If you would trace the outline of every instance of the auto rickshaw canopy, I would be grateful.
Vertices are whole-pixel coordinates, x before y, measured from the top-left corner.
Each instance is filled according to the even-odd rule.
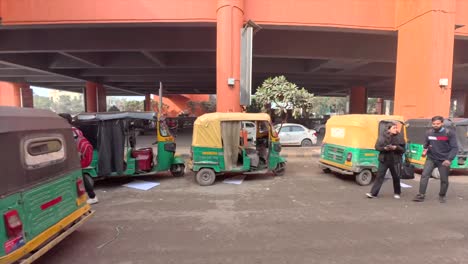
[[[271,119],[269,115],[265,113],[220,113],[211,113],[205,114],[197,118],[194,123],[192,145],[195,146],[201,147],[222,148],[221,122],[226,121],[260,121],[271,122]]]
[[[468,118],[454,118],[452,119],[444,119],[444,125],[445,127],[456,132],[457,141],[459,150],[459,152],[468,152]],[[426,139],[426,131],[432,127],[431,119],[407,119],[408,128],[407,129],[408,141],[412,143],[420,144],[424,144]]]
[[[349,115],[333,116],[326,122],[326,134],[323,143],[332,144],[367,149],[373,149],[380,133],[382,133],[380,123],[386,121],[390,122],[395,121],[400,123],[404,123],[404,119],[402,116],[386,115],[374,115],[353,114]]]

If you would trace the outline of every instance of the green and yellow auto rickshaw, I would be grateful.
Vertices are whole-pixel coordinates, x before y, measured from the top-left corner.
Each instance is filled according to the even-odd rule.
[[[280,156],[281,147],[278,137],[271,124],[270,115],[262,113],[254,114],[250,113],[208,113],[197,118],[194,124],[192,144],[192,149],[191,168],[196,174],[196,179],[197,183],[203,186],[213,185],[217,174],[229,172],[236,172],[246,174],[257,174],[266,173],[270,171],[277,175],[281,175],[284,173],[286,160]],[[256,137],[256,141],[248,140],[248,132],[242,129],[242,122],[247,121],[254,122],[257,130]]]
[[[423,169],[426,157],[423,157],[423,146],[425,143],[427,130],[431,128],[431,119],[410,119],[406,122],[408,125],[407,129],[408,145],[408,151],[407,156],[410,163],[414,165],[418,169]],[[468,119],[462,118],[457,118],[453,119],[446,119],[444,122],[444,126],[455,133],[456,135],[458,146],[458,153],[456,157],[452,162],[451,167],[452,170],[468,170],[468,127]],[[437,168],[432,173],[432,177],[439,178],[439,173]]]
[[[83,113],[76,116],[73,125],[80,129],[93,146],[94,150],[91,165],[83,170],[84,175],[90,179],[99,179],[117,176],[144,176],[153,175],[159,172],[170,171],[173,176],[179,177],[184,175],[185,171],[184,159],[175,155],[176,145],[174,138],[170,133],[163,119],[157,117],[156,113],[152,112],[106,112],[104,113]],[[136,148],[136,123],[143,120],[153,121],[156,122],[156,126],[157,141],[152,145],[157,145],[157,154],[154,159],[154,149],[150,146],[143,148]]]
[[[90,218],[93,212],[88,204],[78,153],[70,125],[62,118],[50,111],[26,108],[6,107],[0,107],[0,144],[2,148],[0,163],[0,264],[13,263],[30,263],[37,259],[73,232]]]
[[[326,133],[323,142],[319,161],[319,165],[326,174],[332,171],[342,174],[355,176],[355,181],[360,185],[368,185],[372,182],[373,176],[377,171],[379,163],[378,158],[379,152],[374,148],[379,135],[383,133],[386,126],[391,122],[399,124],[400,135],[405,137],[404,120],[402,116],[372,115],[356,115],[331,116],[326,125]]]

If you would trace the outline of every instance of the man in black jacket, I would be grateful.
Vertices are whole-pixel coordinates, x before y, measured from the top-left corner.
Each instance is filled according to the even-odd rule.
[[[454,131],[451,131],[443,126],[444,117],[438,116],[432,117],[432,129],[428,130],[426,134],[426,142],[424,145],[424,150],[423,154],[427,155],[420,182],[419,194],[417,194],[413,201],[420,202],[424,201],[428,182],[434,168],[437,167],[439,170],[441,187],[440,185],[439,200],[442,204],[446,202],[446,198],[445,198],[449,184],[448,178],[450,170],[450,166],[458,151],[457,141],[456,136]]]

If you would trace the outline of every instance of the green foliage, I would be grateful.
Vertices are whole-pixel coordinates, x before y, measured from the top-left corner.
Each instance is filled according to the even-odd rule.
[[[253,96],[251,100],[251,105],[247,106],[246,110],[248,114],[249,113],[260,113],[262,109],[261,105],[258,103],[254,96]]]
[[[303,88],[299,88],[296,84],[290,82],[283,76],[278,76],[273,78],[269,78],[263,82],[261,86],[257,88],[255,95],[256,100],[260,106],[261,105],[263,111],[268,111],[268,108],[274,107],[276,108],[275,113],[279,115],[283,115],[287,120],[288,112],[292,112],[292,116],[296,118],[305,113],[309,113],[312,111],[313,101],[313,95]]]
[[[315,97],[313,100],[313,112],[318,116],[334,114],[342,114],[346,113],[346,107],[347,99],[344,97]]]
[[[76,114],[84,111],[84,104],[82,96],[74,97],[73,98],[67,95],[60,95],[56,101],[54,101],[50,98],[37,95],[34,95],[34,106],[35,108],[52,110],[57,113],[65,113]]]
[[[117,110],[122,111],[144,111],[144,101],[130,100],[126,98],[116,98],[109,97],[106,99],[108,99],[107,103],[108,111],[113,111]]]
[[[216,103],[212,101],[204,101],[200,103],[201,109],[206,113],[208,113],[215,112],[216,108]]]

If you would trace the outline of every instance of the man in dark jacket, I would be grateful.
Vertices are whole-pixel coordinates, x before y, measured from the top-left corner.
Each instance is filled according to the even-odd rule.
[[[420,182],[419,194],[417,194],[413,201],[420,202],[424,201],[428,182],[434,168],[437,167],[440,174],[440,185],[439,200],[442,204],[446,202],[446,195],[449,184],[448,178],[450,170],[450,166],[458,151],[457,139],[454,131],[451,131],[443,126],[444,117],[438,116],[432,117],[432,129],[428,130],[426,134],[426,141],[424,145],[424,149],[423,156],[426,155],[426,160]]]

